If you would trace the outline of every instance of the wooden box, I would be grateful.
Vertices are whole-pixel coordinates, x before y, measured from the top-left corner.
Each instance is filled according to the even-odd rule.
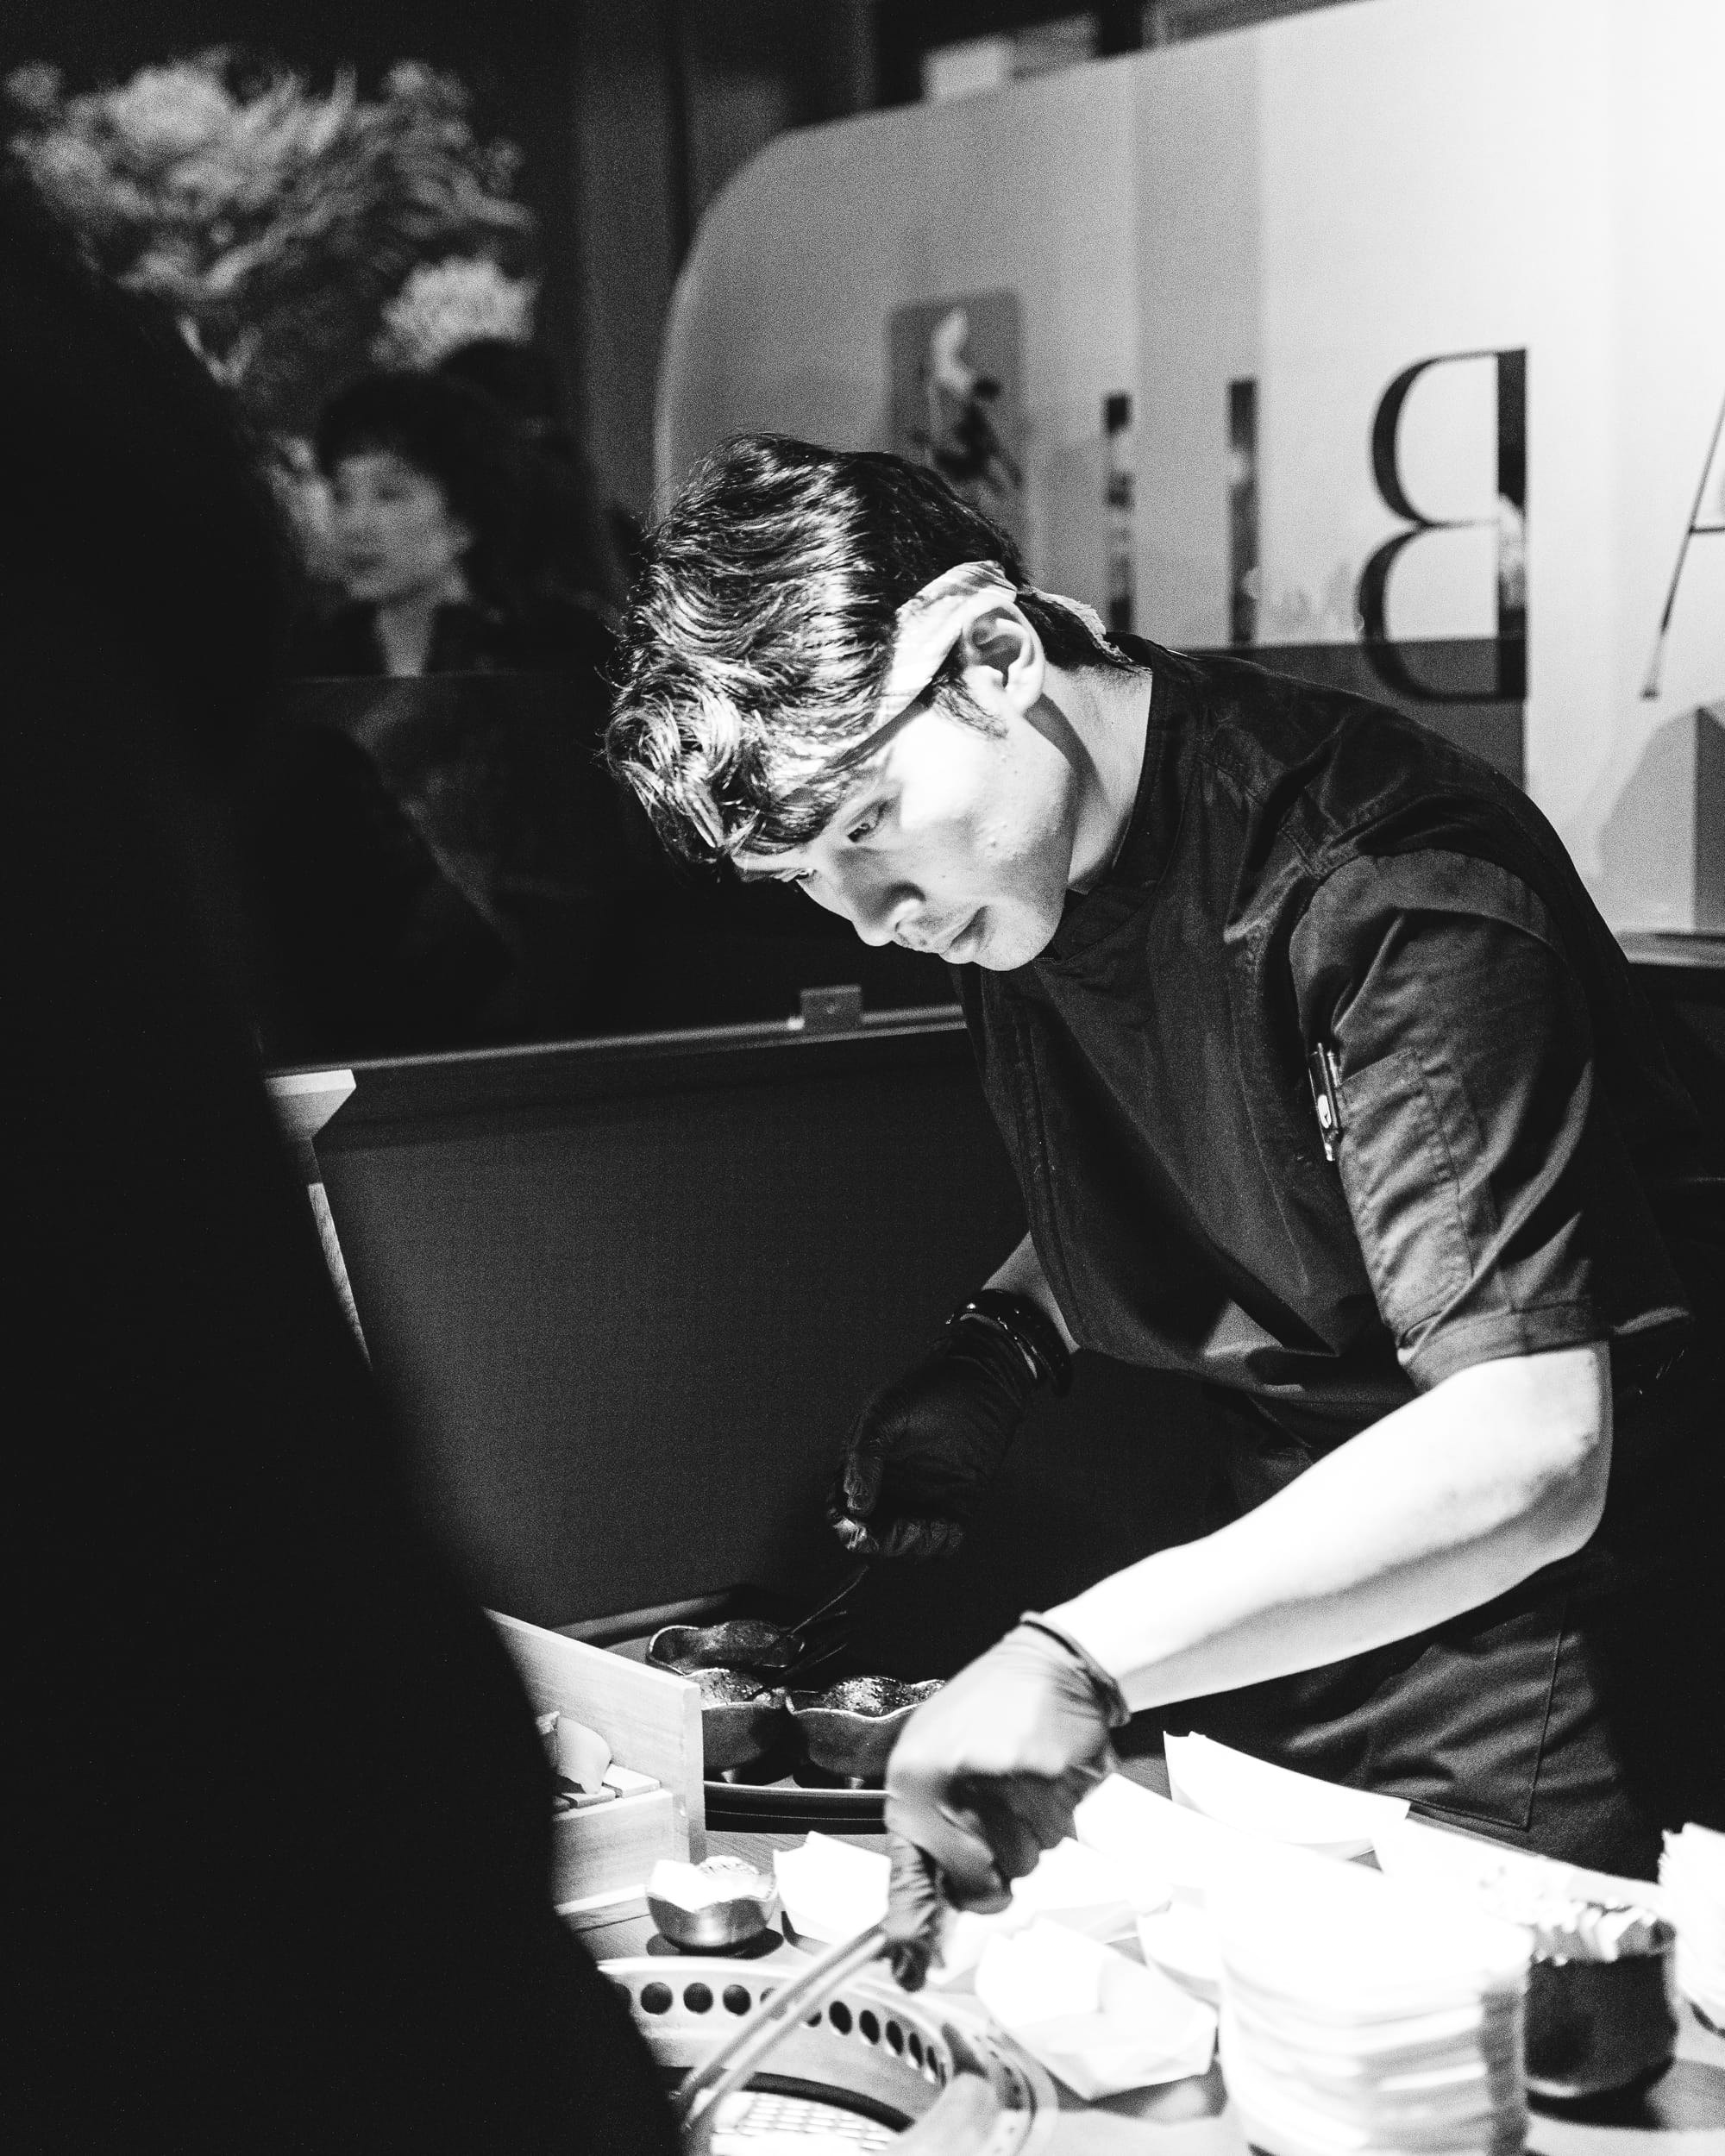
[[[640,1894],[656,1860],[667,1857],[699,1861],[706,1852],[699,1693],[695,1683],[495,1612],[491,1615],[520,1673],[536,1714],[556,1709],[596,1729],[610,1744],[617,1764],[656,1778],[659,1789],[558,1815],[554,1823],[554,1900],[567,1914],[610,1916]]]

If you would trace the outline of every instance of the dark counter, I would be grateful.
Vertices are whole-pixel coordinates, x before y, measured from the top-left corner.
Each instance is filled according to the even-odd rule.
[[[317,1141],[319,1161],[376,1370],[402,1411],[425,1500],[483,1599],[538,1623],[558,1625],[750,1582],[812,1599],[843,1564],[820,1509],[844,1437],[862,1399],[930,1343],[946,1312],[997,1264],[1021,1235],[1023,1214],[955,1012],[875,1017],[853,1031],[822,1035],[779,1025],[354,1065],[356,1091]],[[1090,1359],[1072,1401],[1038,1408],[966,1551],[947,1566],[877,1583],[864,1614],[873,1666],[928,1675],[931,1633],[955,1668],[1032,1601],[1059,1600],[1104,1570],[1192,1531],[1199,1468],[1190,1407],[1165,1380]]]
[[[750,1583],[813,1601],[842,1567],[821,1507],[844,1436],[860,1401],[931,1342],[945,1313],[997,1264],[1022,1233],[1023,1212],[955,1010],[887,1012],[832,1033],[782,1023],[357,1063],[355,1092],[317,1139],[318,1157],[376,1369],[402,1413],[423,1498],[481,1597],[532,1621],[558,1626]],[[1195,1530],[1204,1468],[1200,1406],[1179,1383],[1087,1357],[1069,1403],[1039,1402],[963,1554],[932,1572],[896,1568],[863,1598],[872,1665],[916,1677],[957,1666],[1016,1616]],[[1725,938],[1632,943],[1648,1002],[1716,1129],[1725,1131]]]

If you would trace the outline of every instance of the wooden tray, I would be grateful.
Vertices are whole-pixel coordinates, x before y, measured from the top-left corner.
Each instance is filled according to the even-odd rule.
[[[642,1885],[659,1857],[700,1859],[706,1852],[699,1689],[687,1679],[630,1661],[496,1612],[492,1618],[518,1669],[536,1714],[556,1709],[586,1723],[605,1738],[618,1764],[656,1778],[660,1789],[586,1809],[559,1814],[553,1821],[554,1899],[561,1905]]]

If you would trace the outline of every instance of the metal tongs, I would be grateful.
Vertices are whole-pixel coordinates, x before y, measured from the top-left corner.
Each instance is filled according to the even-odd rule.
[[[830,1663],[844,1651],[849,1636],[844,1630],[832,1633],[833,1626],[844,1626],[850,1615],[850,1601],[870,1571],[869,1560],[864,1560],[846,1575],[836,1590],[794,1623],[781,1629],[781,1642],[795,1649],[790,1661],[778,1668],[777,1674],[806,1682],[810,1673]]]
[[[845,1574],[837,1589],[794,1625],[787,1627],[787,1637],[794,1636],[814,1626],[819,1620],[831,1621],[834,1617],[850,1614],[845,1606],[871,1570],[871,1561],[864,1557]]]
[[[879,1922],[857,1936],[831,1946],[762,2006],[683,2083],[672,2102],[683,2147],[688,2156],[706,2156],[720,2100],[743,2086],[760,2071],[765,2059],[796,2029],[804,2015],[815,2012],[855,1974],[888,1952],[886,1924]],[[895,2144],[906,2155],[982,2156],[995,2144],[996,2097],[989,2065],[960,2028],[946,2021],[941,2030],[954,2070],[935,2105]]]
[[[844,1646],[844,1634],[816,1643],[816,1635],[828,1633],[848,1617],[850,1599],[870,1571],[866,1559],[848,1571],[836,1589],[797,1621],[786,1626],[757,1619],[729,1619],[710,1626],[668,1625],[655,1632],[648,1642],[647,1658],[651,1664],[685,1674],[704,1668],[734,1668],[765,1677],[804,1673],[833,1658]]]
[[[794,1980],[760,2007],[705,2064],[688,2076],[674,2098],[674,2111],[687,2143],[720,2099],[746,2084],[770,2051],[797,2026],[803,2015],[825,2002],[855,1973],[885,1953],[888,1944],[885,1925],[878,1922],[859,1935],[829,1947]]]
[[[792,1669],[799,1678],[805,1678],[813,1670],[832,1660],[844,1648],[847,1640],[843,1633],[812,1652],[814,1633],[850,1617],[850,1601],[871,1570],[870,1560],[864,1558],[845,1575],[837,1589],[813,1609],[784,1631],[787,1640],[800,1639],[802,1651]]]

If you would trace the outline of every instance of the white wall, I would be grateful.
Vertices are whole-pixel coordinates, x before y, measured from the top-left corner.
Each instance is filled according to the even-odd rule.
[[[676,297],[662,369],[656,454],[662,485],[725,433],[765,426],[852,447],[889,442],[887,322],[895,307],[987,291],[1013,291],[1022,306],[1025,522],[1034,574],[1099,603],[1104,595],[1101,398],[1129,388],[1137,412],[1138,624],[1170,642],[1219,643],[1228,635],[1226,385],[1243,374],[1259,382],[1261,642],[1351,639],[1354,585],[1371,550],[1402,527],[1374,486],[1367,442],[1378,398],[1402,368],[1439,354],[1527,352],[1528,781],[1618,926],[1692,926],[1696,901],[1694,708],[1725,693],[1725,536],[1691,543],[1656,697],[1641,696],[1659,617],[1725,386],[1724,7],[1716,0],[1362,0],[1264,28],[1089,66],[944,106],[897,110],[781,139],[731,184],[706,221]],[[1409,392],[1398,446],[1409,498],[1430,516],[1493,517],[1495,367],[1484,360],[1433,368]],[[1397,637],[1484,637],[1494,629],[1496,531],[1490,523],[1417,540],[1390,574],[1389,629]],[[1706,488],[1703,515],[1725,523],[1725,452]]]

